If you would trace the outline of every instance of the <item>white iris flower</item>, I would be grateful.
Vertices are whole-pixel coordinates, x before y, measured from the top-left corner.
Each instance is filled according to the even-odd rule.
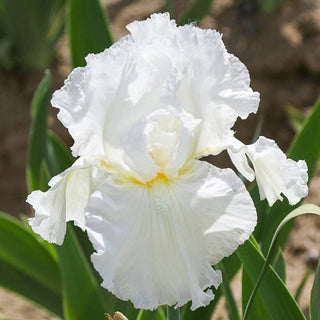
[[[52,179],[48,192],[34,191],[26,200],[35,208],[35,217],[28,220],[34,231],[50,242],[62,244],[66,229],[66,222],[72,220],[88,233],[96,252],[91,256],[94,266],[104,279],[102,285],[121,299],[132,301],[137,308],[154,309],[163,304],[181,306],[192,299],[192,310],[207,304],[215,297],[209,287],[218,287],[222,280],[221,273],[211,267],[231,253],[250,236],[256,224],[256,212],[252,199],[241,181],[231,169],[220,169],[198,159],[207,155],[216,155],[227,149],[239,171],[250,180],[256,177],[262,198],[266,198],[271,204],[283,194],[294,204],[307,194],[307,170],[305,162],[288,160],[274,142],[263,137],[252,145],[246,146],[236,139],[231,129],[238,117],[244,119],[258,108],[259,94],[251,90],[248,70],[236,57],[226,51],[220,34],[213,30],[202,30],[193,25],[178,27],[168,14],[155,14],[145,21],[130,23],[127,28],[131,33],[103,52],[86,56],[87,66],[73,70],[62,88],[54,93],[51,104],[60,110],[58,117],[68,129],[75,142],[71,151],[78,159],[70,168]]]

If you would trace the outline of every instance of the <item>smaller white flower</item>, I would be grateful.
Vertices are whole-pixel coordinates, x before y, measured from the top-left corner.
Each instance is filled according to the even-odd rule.
[[[307,183],[308,179],[307,168],[305,161],[296,161],[289,159],[285,155],[273,140],[260,136],[256,142],[250,145],[245,145],[233,138],[230,146],[228,152],[234,164],[242,175],[251,182],[256,177],[261,199],[266,199],[271,207],[276,200],[283,200],[282,194],[288,198],[290,204],[293,205],[297,203],[308,194],[308,190]],[[248,158],[252,164],[253,169],[249,166]]]

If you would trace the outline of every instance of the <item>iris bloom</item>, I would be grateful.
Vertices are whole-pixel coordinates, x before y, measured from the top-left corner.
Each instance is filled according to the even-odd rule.
[[[231,253],[250,236],[256,226],[256,211],[252,200],[244,185],[232,169],[220,169],[199,159],[204,156],[216,155],[226,149],[236,167],[250,181],[256,177],[262,199],[267,199],[271,205],[284,194],[293,205],[307,194],[307,170],[305,162],[289,160],[272,140],[261,137],[252,145],[246,146],[236,139],[232,128],[237,118],[245,119],[249,114],[257,112],[259,93],[251,91],[248,70],[236,57],[226,51],[220,34],[213,30],[202,30],[193,25],[178,27],[168,14],[154,14],[148,20],[130,23],[127,27],[131,33],[103,52],[86,56],[87,66],[74,69],[62,88],[54,93],[51,104],[60,110],[58,116],[73,137],[72,154],[78,158],[71,167],[52,179],[48,192],[33,191],[27,200],[35,209],[35,217],[29,220],[32,229],[48,241],[61,244],[65,236],[66,222],[70,220],[87,232],[95,250],[91,261],[104,280],[101,285],[123,300],[131,300],[137,308],[154,309],[163,304],[180,306],[191,300],[193,309],[206,305],[215,297],[210,287],[217,288],[222,280],[221,273],[211,267]]]

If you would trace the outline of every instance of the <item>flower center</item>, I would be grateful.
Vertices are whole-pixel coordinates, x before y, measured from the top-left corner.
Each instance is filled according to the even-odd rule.
[[[133,184],[144,185],[148,187],[150,187],[156,182],[160,182],[168,184],[170,180],[164,173],[160,172],[158,172],[156,176],[152,179],[151,180],[144,183],[138,180],[133,176],[129,174],[120,173],[115,171],[106,161],[102,160],[99,160],[100,164],[102,168],[106,170],[108,173],[113,174],[119,179],[124,182],[128,182]]]
[[[148,182],[146,182],[146,186],[149,187],[155,182],[157,181],[158,182],[162,182],[168,184],[169,182],[169,181],[168,177],[164,174],[160,172],[158,172],[157,176]]]

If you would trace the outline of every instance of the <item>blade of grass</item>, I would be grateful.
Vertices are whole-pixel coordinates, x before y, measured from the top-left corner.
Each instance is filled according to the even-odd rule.
[[[107,18],[101,7],[99,0],[68,0],[67,22],[69,39],[72,61],[74,67],[83,66],[85,65],[85,57],[90,53],[97,53],[102,51],[113,43],[112,37],[109,28],[109,23]]]

